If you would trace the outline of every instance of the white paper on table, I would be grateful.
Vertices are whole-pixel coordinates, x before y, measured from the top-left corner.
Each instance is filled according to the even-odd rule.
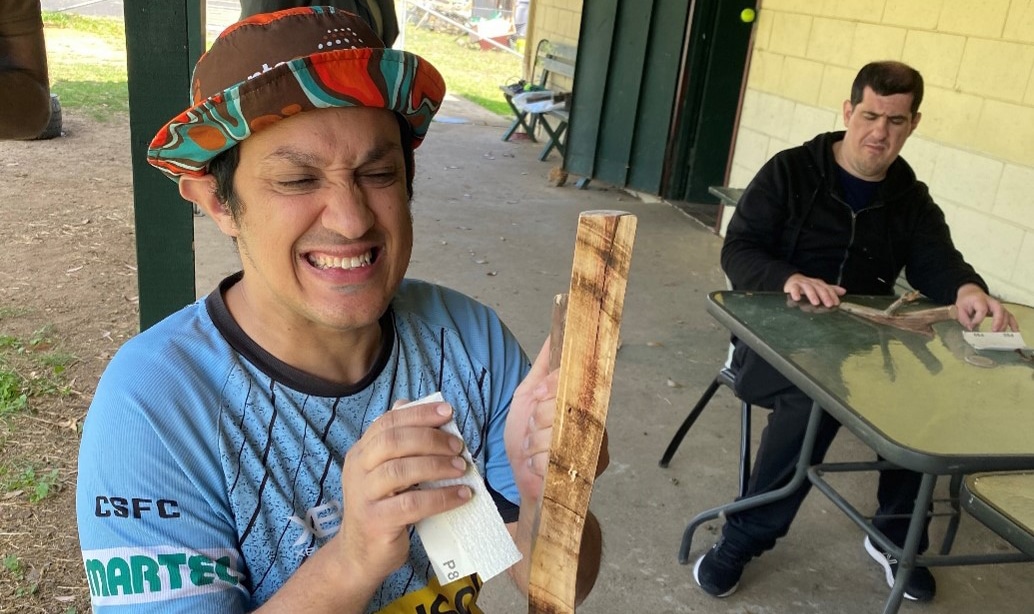
[[[1029,349],[1025,343],[1020,332],[979,332],[963,331],[964,339],[974,348],[978,350],[1001,350],[1010,351],[1018,349]]]
[[[504,571],[523,558],[515,544],[465,444],[462,455],[467,464],[466,473],[460,478],[421,483],[419,488],[431,488],[461,484],[467,485],[474,495],[468,502],[455,509],[418,521],[415,526],[441,586],[477,572],[483,583]],[[438,392],[405,406],[434,402],[444,402],[444,397]],[[463,439],[454,419],[440,429]]]

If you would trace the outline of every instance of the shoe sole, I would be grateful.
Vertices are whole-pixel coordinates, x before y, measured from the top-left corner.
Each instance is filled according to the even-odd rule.
[[[738,588],[738,583],[724,593],[720,594],[713,594],[707,591],[702,585],[699,578],[699,568],[706,554],[699,557],[693,567],[693,577],[698,586],[708,594],[718,598],[725,598],[735,593]]]
[[[885,555],[879,550],[875,546],[868,536],[864,540],[864,547],[869,556],[884,569],[886,582],[891,589],[894,587],[895,579],[891,566]],[[918,601],[917,597],[910,594],[906,591],[903,593],[905,598],[912,601]]]

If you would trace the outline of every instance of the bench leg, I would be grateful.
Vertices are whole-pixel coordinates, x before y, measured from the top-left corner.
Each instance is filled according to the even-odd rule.
[[[561,120],[555,129],[551,126],[546,118],[542,116],[541,121],[544,128],[549,135],[549,140],[546,146],[541,153],[539,157],[539,161],[545,161],[555,147],[562,157],[565,155],[564,146],[562,139],[567,127],[567,123]]]
[[[534,129],[536,117],[532,117],[530,124],[525,121],[528,114],[526,111],[520,111],[512,102],[512,97],[508,96],[505,99],[516,117],[504,134],[501,140],[508,142],[518,127],[523,127],[531,142],[537,142],[534,135]]]

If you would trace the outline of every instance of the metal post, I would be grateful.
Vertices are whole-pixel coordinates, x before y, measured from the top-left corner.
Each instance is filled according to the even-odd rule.
[[[124,10],[126,28],[131,139],[137,253],[140,326],[143,330],[195,299],[192,208],[180,198],[176,185],[146,163],[146,150],[151,139],[165,122],[187,108],[190,100],[189,87],[192,69],[204,48],[204,0],[167,0],[160,2],[126,2]]]

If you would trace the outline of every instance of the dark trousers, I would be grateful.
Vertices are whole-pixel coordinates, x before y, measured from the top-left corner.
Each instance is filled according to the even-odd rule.
[[[761,438],[746,496],[772,491],[788,483],[795,472],[813,401],[795,386],[790,386],[765,397],[750,399],[751,403],[772,409]],[[785,499],[729,516],[723,530],[723,535],[730,544],[742,551],[757,555],[774,547],[776,540],[786,535],[797,512],[811,487],[810,481],[806,480],[797,490]],[[880,471],[877,498],[879,506],[872,524],[898,546],[904,545],[909,523],[909,517],[892,518],[887,516],[911,514],[921,481],[922,474],[902,469]],[[810,464],[821,463],[840,426],[838,422],[823,411]],[[928,516],[918,552],[924,552],[928,545]]]

